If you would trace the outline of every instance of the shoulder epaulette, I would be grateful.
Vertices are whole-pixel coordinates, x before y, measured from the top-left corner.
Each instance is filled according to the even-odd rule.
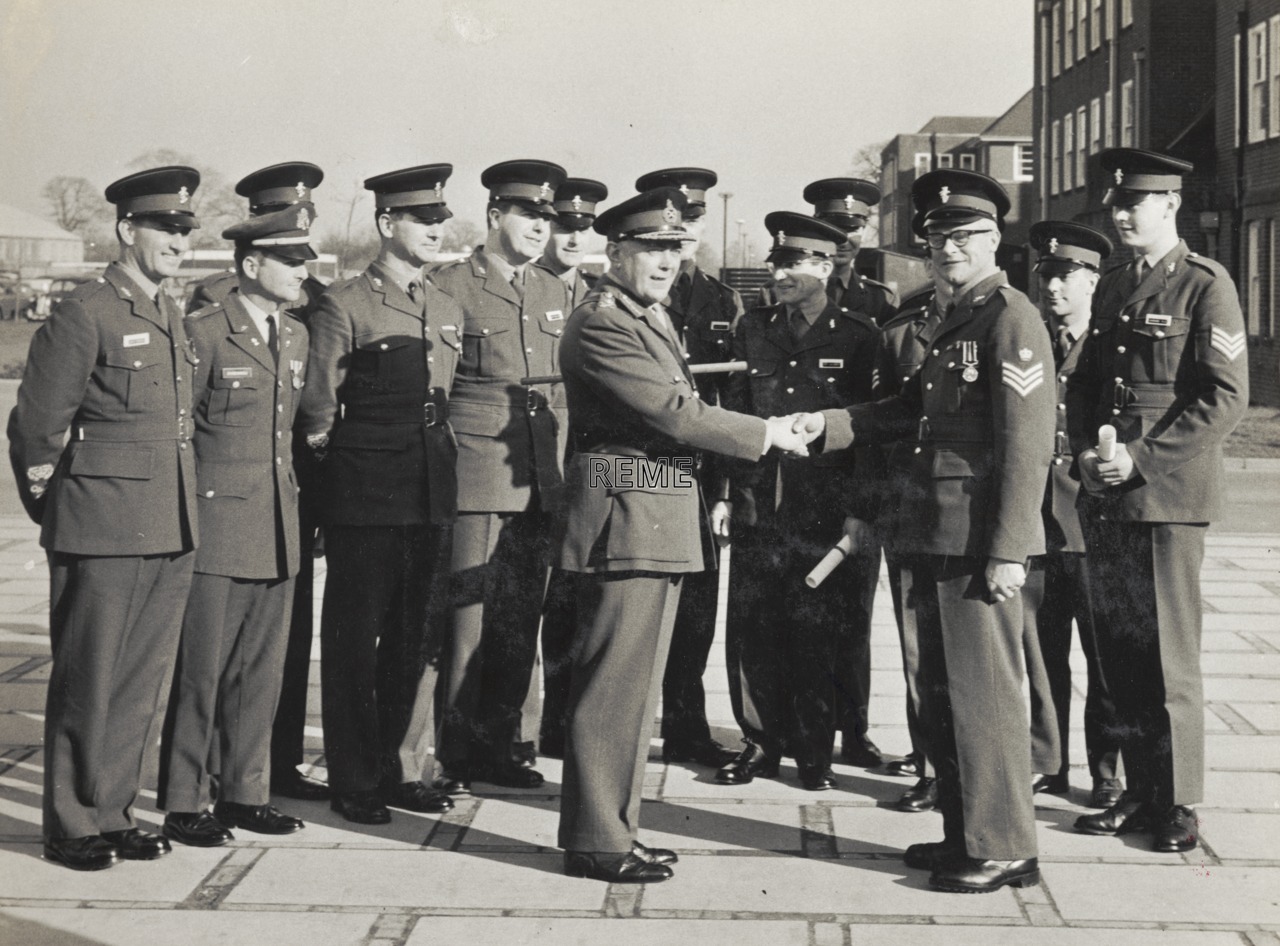
[[[187,314],[185,318],[193,321],[202,320],[216,313],[224,310],[224,303],[220,302],[206,304],[206,305]]]
[[[1220,277],[1228,275],[1226,269],[1217,261],[1209,257],[1203,256],[1193,252],[1188,252],[1186,259],[1189,264],[1195,265],[1211,273],[1216,277]]]

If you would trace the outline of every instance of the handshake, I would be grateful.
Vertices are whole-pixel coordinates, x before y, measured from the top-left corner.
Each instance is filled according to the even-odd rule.
[[[797,457],[809,456],[808,445],[825,431],[825,419],[821,413],[797,413],[781,417],[771,417],[766,420],[767,436],[763,453],[768,453],[771,448],[776,448],[784,454]]]

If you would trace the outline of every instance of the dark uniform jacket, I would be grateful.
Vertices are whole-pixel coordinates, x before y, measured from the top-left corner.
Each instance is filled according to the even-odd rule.
[[[308,335],[303,323],[289,315],[280,316],[278,365],[236,291],[223,301],[190,316],[186,325],[199,361],[193,378],[197,488],[202,542],[196,556],[195,571],[238,578],[267,580],[294,576],[299,568],[298,488],[292,464],[292,428],[306,378]]]
[[[222,302],[238,286],[238,278],[233,268],[232,270],[213,274],[198,282],[186,307],[187,314],[192,314],[209,305]],[[298,301],[287,307],[285,311],[306,321],[302,314],[315,304],[328,287],[314,276],[308,275],[302,284],[302,295]]]
[[[1067,411],[1073,450],[1078,453],[1096,444],[1099,425],[1112,424],[1133,458],[1137,474],[1125,483],[1107,490],[1114,516],[1129,521],[1198,523],[1212,521],[1221,515],[1223,474],[1222,445],[1248,406],[1248,360],[1243,317],[1232,281],[1218,262],[1193,254],[1181,240],[1135,287],[1133,263],[1109,271],[1102,278],[1094,295],[1092,327],[1068,386]]]
[[[883,326],[896,314],[897,310],[894,305],[895,295],[889,286],[851,270],[847,286],[841,279],[840,275],[835,273],[828,279],[827,290],[829,298],[837,305],[868,316],[876,325]]]
[[[458,510],[464,512],[514,512],[528,509],[536,485],[544,509],[555,509],[563,498],[563,463],[567,434],[567,417],[563,384],[522,386],[520,378],[559,374],[559,348],[571,308],[565,283],[537,265],[526,266],[522,298],[480,248],[472,256],[437,269],[432,281],[457,302],[464,313],[463,348],[451,397],[451,418],[458,441]]]
[[[871,404],[826,413],[826,449],[842,449],[856,437],[873,440],[901,439],[915,432],[920,442],[912,448],[910,475],[913,489],[903,496],[898,548],[900,552],[989,558],[1020,563],[1045,549],[1040,509],[1053,445],[1054,411],[1051,344],[1039,314],[1023,294],[1011,288],[1003,271],[983,281],[956,302],[937,329],[918,372],[905,385],[900,395]]]
[[[1067,417],[1067,389],[1071,376],[1076,370],[1084,342],[1084,337],[1075,340],[1064,357],[1055,352],[1055,360],[1061,358],[1057,365],[1056,376],[1055,432],[1054,453],[1042,509],[1046,535],[1046,552],[1085,553],[1085,544],[1077,506],[1080,482],[1073,474],[1073,455],[1070,444]]]
[[[113,263],[97,281],[84,284],[62,301],[33,337],[16,406],[9,420],[10,452],[20,493],[31,517],[42,526],[41,545],[50,551],[84,555],[154,555],[189,550],[196,546],[195,467],[190,443],[191,377],[194,359],[177,305],[166,300],[159,310],[121,266]],[[46,493],[38,499],[31,496],[27,471],[39,467],[54,468]]]
[[[691,364],[719,363],[732,360],[733,330],[744,310],[739,294],[689,261],[682,261],[680,274],[674,282],[665,306]],[[697,375],[696,381],[703,400],[710,404],[719,404],[728,383],[728,375],[724,374]]]
[[[300,424],[304,435],[330,434],[325,458],[319,465],[319,511],[322,524],[386,526],[450,522],[456,511],[456,446],[449,424],[449,395],[461,349],[462,313],[456,302],[426,282],[423,302],[415,303],[375,261],[361,276],[335,284],[326,292],[311,315],[309,379],[302,397]]]
[[[821,410],[872,400],[872,376],[879,331],[867,316],[829,304],[799,340],[794,338],[789,322],[789,310],[782,304],[753,308],[742,317],[734,334],[733,358],[747,361],[748,371],[731,375],[723,404],[727,409],[766,417]],[[874,490],[867,488],[881,477],[879,448],[857,448],[855,457],[847,453],[815,457],[806,462],[782,461],[772,454],[749,466],[737,464],[731,469],[730,500],[735,503],[735,516],[748,523],[777,516],[796,528],[821,524],[838,540],[846,514],[870,521],[876,516]],[[780,499],[775,510],[775,492],[781,475]]]
[[[573,572],[611,572],[641,570],[670,573],[703,571],[704,560],[699,534],[700,498],[693,472],[698,450],[708,450],[744,460],[760,457],[767,431],[763,419],[728,412],[700,400],[678,342],[651,307],[645,307],[606,275],[570,319],[561,352],[569,407],[573,455],[566,473],[568,492],[567,515],[559,536],[559,566]]]

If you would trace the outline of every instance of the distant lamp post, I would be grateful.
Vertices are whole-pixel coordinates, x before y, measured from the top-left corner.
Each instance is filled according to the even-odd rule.
[[[738,229],[738,235],[740,247],[740,266],[745,269],[747,265],[747,253],[745,237],[745,219],[738,219],[736,222]]]
[[[728,214],[727,210],[729,201],[733,196],[732,192],[722,191],[719,195],[723,201],[722,253],[722,268],[727,269],[729,262],[727,252],[727,234]]]

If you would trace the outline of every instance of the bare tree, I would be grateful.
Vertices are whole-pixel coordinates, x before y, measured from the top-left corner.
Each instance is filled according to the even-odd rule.
[[[441,248],[442,252],[467,252],[483,242],[485,236],[481,228],[471,221],[453,217],[445,222]]]
[[[881,185],[882,178],[881,153],[888,143],[883,141],[868,144],[856,149],[851,158],[851,175]],[[862,247],[875,247],[879,245],[879,207],[874,206],[868,219],[862,242]]]
[[[87,237],[90,230],[104,222],[109,215],[107,201],[90,181],[82,177],[57,176],[47,182],[42,192],[52,211],[54,220],[62,229]]]

